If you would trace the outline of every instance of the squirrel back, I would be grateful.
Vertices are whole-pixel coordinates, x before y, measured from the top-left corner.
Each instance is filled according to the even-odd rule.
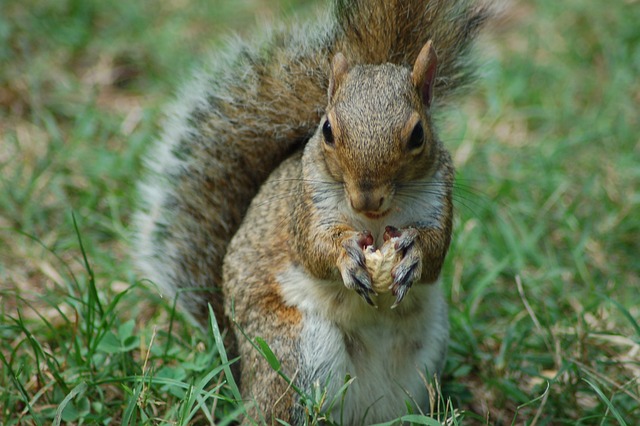
[[[340,51],[354,64],[375,64],[392,63],[407,66],[413,63],[423,45],[432,39],[439,59],[439,71],[434,87],[439,102],[445,101],[472,80],[469,51],[477,32],[491,15],[491,9],[484,3],[465,0],[336,0],[327,16],[314,23],[269,29],[263,38],[251,42],[237,41],[229,45],[226,52],[214,58],[211,68],[200,73],[180,96],[160,139],[151,149],[147,159],[148,176],[141,186],[142,205],[136,217],[137,236],[134,257],[144,276],[159,285],[169,298],[180,297],[180,303],[200,324],[205,325],[208,317],[207,305],[211,304],[222,327],[226,325],[220,292],[223,261],[229,242],[237,230],[253,197],[273,170],[312,136],[326,107],[331,59]]]

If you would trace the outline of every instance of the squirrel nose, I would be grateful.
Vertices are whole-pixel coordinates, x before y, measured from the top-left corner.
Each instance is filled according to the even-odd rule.
[[[369,212],[375,212],[379,210],[384,203],[384,197],[377,197],[373,194],[367,193],[361,193],[350,197],[351,206],[355,211],[364,213]]]
[[[380,213],[388,208],[389,192],[386,186],[377,187],[373,187],[370,185],[360,185],[356,190],[348,190],[348,196],[352,209],[357,212],[365,214],[370,213]]]

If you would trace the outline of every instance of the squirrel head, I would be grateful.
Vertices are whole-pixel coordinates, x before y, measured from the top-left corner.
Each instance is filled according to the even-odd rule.
[[[429,41],[421,51],[412,69],[392,64],[350,66],[343,54],[337,53],[332,62],[332,72],[328,92],[328,106],[313,141],[332,180],[343,184],[347,200],[353,210],[370,218],[383,217],[389,210],[396,190],[399,184],[418,180],[430,176],[438,151],[438,142],[431,123],[430,113],[437,62],[435,51]]]

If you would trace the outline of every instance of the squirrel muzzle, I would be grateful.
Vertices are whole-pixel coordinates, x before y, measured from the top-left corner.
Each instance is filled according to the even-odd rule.
[[[377,218],[386,215],[390,209],[393,193],[387,185],[375,186],[369,183],[365,183],[353,186],[348,184],[345,187],[346,192],[351,208],[356,212],[364,215],[370,218]]]

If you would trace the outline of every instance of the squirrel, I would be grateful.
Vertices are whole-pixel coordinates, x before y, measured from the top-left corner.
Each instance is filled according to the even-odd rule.
[[[346,374],[357,377],[346,391],[342,416],[345,424],[357,423],[366,415],[366,422],[390,420],[402,414],[408,400],[421,409],[428,405],[424,378],[442,371],[448,340],[446,305],[436,285],[449,244],[453,211],[451,201],[454,173],[450,156],[438,138],[432,117],[434,102],[445,103],[470,82],[474,72],[468,55],[476,35],[493,13],[489,4],[467,0],[335,0],[329,13],[314,24],[272,28],[263,39],[231,44],[227,53],[216,58],[211,69],[201,73],[180,98],[162,136],[148,157],[149,175],[141,186],[142,204],[135,220],[137,234],[134,256],[141,271],[205,328],[210,304],[220,328],[227,329],[227,350],[240,356],[239,376],[243,396],[256,401],[247,415],[303,423],[305,414],[290,386],[273,371],[242,334],[264,338],[299,389],[308,390],[318,382],[337,392]],[[377,248],[392,255],[387,285],[381,287],[373,276],[368,253]]]
[[[301,389],[309,393],[316,382],[327,386],[328,395],[335,395],[348,375],[354,378],[337,410],[344,424],[389,422],[406,411],[406,400],[425,408],[429,403],[425,380],[442,371],[448,342],[447,308],[436,284],[449,244],[452,225],[452,188],[454,173],[451,158],[435,134],[430,114],[437,63],[434,47],[429,41],[418,55],[413,69],[391,64],[351,66],[340,52],[333,59],[326,111],[317,130],[304,149],[288,158],[270,177],[254,199],[239,230],[230,243],[224,264],[223,291],[226,311],[245,335],[263,337],[280,361],[284,372]],[[303,405],[297,403],[295,394],[246,339],[238,338],[241,372],[240,380],[247,397],[256,402],[254,417],[278,418],[293,424],[305,424]],[[390,246],[392,257],[388,287],[375,291],[365,248]]]

